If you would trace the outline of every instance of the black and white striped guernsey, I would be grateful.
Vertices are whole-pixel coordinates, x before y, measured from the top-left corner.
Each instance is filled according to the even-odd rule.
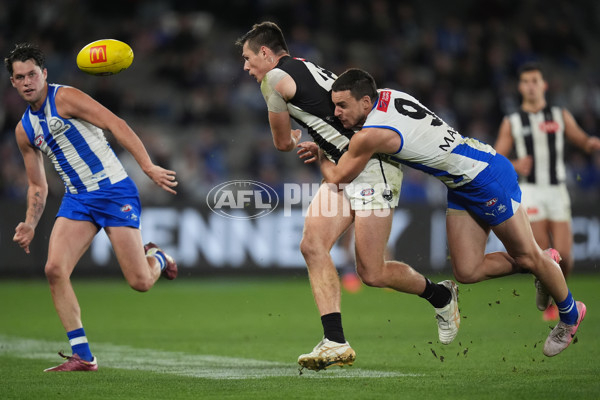
[[[331,87],[337,76],[331,72],[311,62],[302,59],[286,56],[281,58],[276,68],[281,70],[290,75],[296,84],[296,94],[287,104],[290,115],[293,119],[306,129],[314,141],[333,161],[337,162],[347,148],[350,139],[355,131],[349,129],[345,129],[338,119],[334,116],[334,106],[331,100]]]
[[[517,159],[530,155],[533,159],[533,166],[529,175],[520,177],[521,182],[542,185],[557,185],[565,182],[566,174],[564,159],[564,121],[561,107],[547,106],[534,114],[521,110],[508,116],[511,126],[511,131],[514,141],[514,146]]]

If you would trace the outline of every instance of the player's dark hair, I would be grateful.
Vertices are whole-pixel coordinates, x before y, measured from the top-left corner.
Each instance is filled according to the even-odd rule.
[[[370,97],[373,102],[378,98],[377,87],[374,78],[366,71],[354,68],[353,69],[349,69],[340,75],[335,81],[332,86],[332,91],[337,92],[349,90],[354,98],[358,100],[365,96],[365,95]]]
[[[289,52],[284,36],[278,25],[273,22],[267,21],[256,24],[254,24],[251,30],[235,41],[235,44],[241,47],[247,42],[249,49],[258,54],[260,47],[265,46],[272,50],[277,55]]]
[[[36,65],[43,69],[45,62],[45,57],[43,52],[36,45],[29,43],[17,43],[15,47],[4,60],[5,65],[11,77],[13,73],[13,63],[18,61],[23,62],[32,59]]]
[[[542,75],[543,77],[544,73],[542,66],[539,62],[531,61],[532,62],[527,62],[518,67],[517,76],[520,77],[524,72],[539,71]]]

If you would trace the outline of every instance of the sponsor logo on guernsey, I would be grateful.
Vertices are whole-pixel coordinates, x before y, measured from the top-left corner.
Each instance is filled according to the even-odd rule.
[[[496,204],[498,200],[497,198],[492,198],[494,199],[489,200],[485,203],[487,207],[491,207],[495,205]]]
[[[555,121],[544,121],[539,124],[539,128],[542,132],[549,133],[554,133],[558,131],[559,129],[559,124]]]
[[[377,106],[377,110],[385,112],[387,112],[391,96],[391,91],[381,91],[380,94]]]
[[[131,205],[127,204],[121,207],[121,211],[125,213],[129,212],[133,209]]]
[[[69,129],[71,126],[68,124],[64,124],[63,120],[60,120],[62,119],[56,117],[52,117],[48,122],[48,126],[51,133],[54,136],[62,133]]]
[[[105,62],[107,61],[107,58],[106,45],[100,45],[98,46],[94,46],[90,48],[90,63],[93,64]]]

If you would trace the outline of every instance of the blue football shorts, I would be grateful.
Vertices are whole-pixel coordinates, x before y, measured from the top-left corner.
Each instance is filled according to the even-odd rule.
[[[141,205],[138,191],[134,182],[128,177],[110,186],[89,192],[77,194],[65,193],[56,217],[64,217],[72,220],[85,221],[89,221],[95,224],[99,229],[105,227],[112,227],[127,226],[139,229],[140,225]]]
[[[475,179],[469,183],[455,189],[449,189],[447,197],[449,209],[466,210],[472,213],[490,226],[496,226],[513,216],[521,203],[521,192],[518,182],[518,176],[509,160],[500,154],[496,154],[490,161],[489,166],[477,175]]]

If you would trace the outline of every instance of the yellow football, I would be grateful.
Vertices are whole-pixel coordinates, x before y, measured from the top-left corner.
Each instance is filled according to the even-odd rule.
[[[88,44],[81,49],[77,56],[76,62],[79,69],[89,74],[99,76],[114,75],[126,69],[132,64],[134,56],[133,51],[129,45],[121,41],[110,39],[101,39]]]

